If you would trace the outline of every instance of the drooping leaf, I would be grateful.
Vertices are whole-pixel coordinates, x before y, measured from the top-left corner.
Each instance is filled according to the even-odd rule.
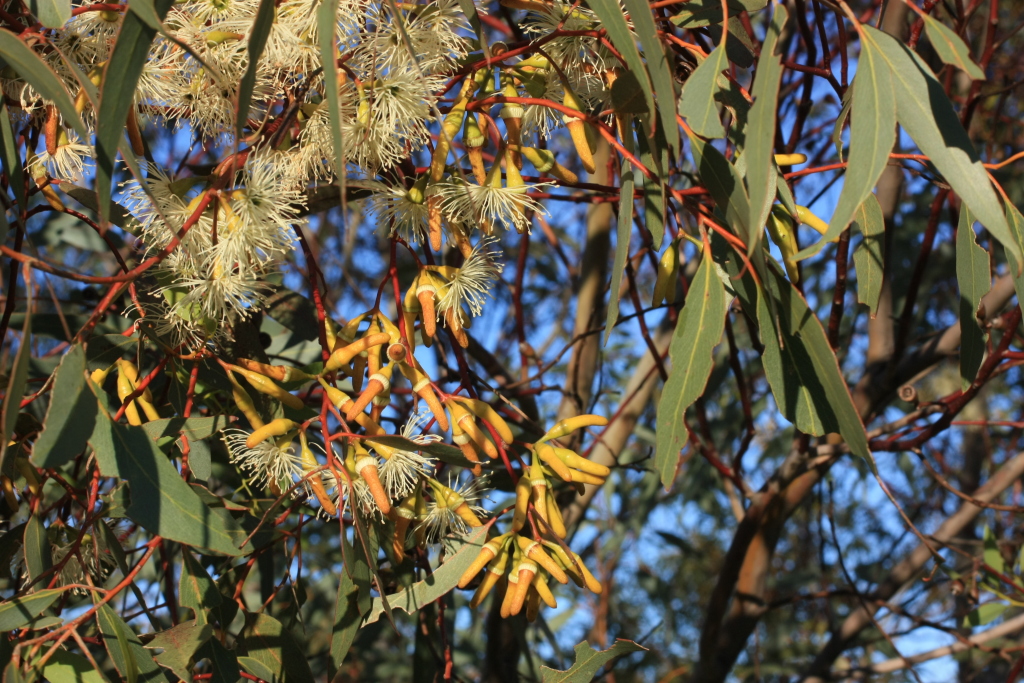
[[[960,69],[966,73],[974,80],[982,80],[986,78],[984,71],[971,59],[970,50],[961,37],[943,23],[928,14],[920,14],[924,21],[925,33],[939,57],[944,63]]]
[[[217,607],[222,602],[222,598],[214,582],[205,569],[192,555],[189,551],[182,549],[182,566],[179,581],[179,604],[183,607],[192,609],[197,623],[202,624],[207,622],[206,611]]]
[[[182,432],[189,438],[190,442],[202,440],[225,428],[231,424],[230,416],[224,415],[217,416],[184,418],[180,417],[167,418],[143,423],[142,428],[151,440],[160,445],[164,443],[173,443]]]
[[[1014,204],[1006,201],[1005,210],[1006,218],[1012,233],[1018,244],[1024,250],[1024,217]],[[1018,274],[1011,266],[1009,274],[1013,277],[1018,301],[1024,301],[1024,272]]]
[[[210,683],[238,683],[240,678],[239,661],[234,652],[227,649],[215,638],[210,638],[195,654],[196,659],[209,659],[211,676]]]
[[[72,16],[71,0],[26,0],[26,4],[29,10],[44,27],[51,28],[62,28]]]
[[[62,359],[56,371],[49,409],[43,424],[43,429],[36,441],[31,457],[34,464],[42,468],[56,468],[69,461],[85,449],[94,428],[97,414],[96,398],[88,388],[85,380],[86,364],[86,355],[82,346],[76,343]]]
[[[7,63],[11,67],[41,95],[48,100],[53,102],[62,115],[65,123],[69,125],[83,138],[88,137],[88,132],[76,110],[73,103],[62,82],[47,64],[30,48],[9,30],[0,28],[0,54]]]
[[[27,201],[24,183],[24,173],[21,156],[18,151],[18,145],[13,131],[11,113],[6,102],[0,101],[0,165],[8,178],[19,207],[23,212],[27,207]]]
[[[541,667],[541,683],[589,683],[601,669],[614,660],[620,657],[635,652],[647,650],[633,641],[618,639],[613,646],[606,650],[595,650],[585,641],[578,644],[574,647],[575,657],[575,663],[571,668],[565,671],[560,671],[546,667]]]
[[[684,29],[691,29],[723,23],[722,4],[720,0],[690,0],[681,6],[680,12],[671,18],[671,22]],[[743,11],[750,13],[764,9],[767,5],[767,0],[728,0],[728,10],[731,17]]]
[[[259,62],[275,19],[276,7],[274,0],[260,0],[259,5],[252,29],[246,42],[248,59],[247,65],[239,86],[237,96],[236,119],[236,136],[241,137],[247,119],[255,84]]]
[[[21,628],[30,623],[60,597],[63,592],[63,589],[46,589],[0,603],[0,632],[8,631]]]
[[[359,596],[359,586],[347,572],[341,572],[336,601],[330,648],[329,671],[329,677],[333,679],[334,674],[341,666],[353,643],[362,623],[358,602]]]
[[[765,225],[776,191],[777,182],[773,152],[774,148],[779,89],[782,75],[781,56],[776,53],[776,46],[786,23],[788,15],[784,5],[778,4],[775,9],[758,61],[752,93],[755,102],[750,109],[743,156],[746,160],[746,177],[749,196],[749,225],[751,229],[748,253],[759,247],[762,232],[760,228]]]
[[[267,668],[274,676],[274,680],[280,683],[313,683],[314,679],[304,652],[281,623],[276,619],[263,613],[247,613],[242,633],[240,646],[250,658],[254,659]]]
[[[966,390],[974,380],[984,358],[988,334],[979,321],[978,316],[982,299],[991,290],[991,276],[989,254],[985,249],[978,245],[973,227],[974,221],[966,205],[962,203],[956,237],[956,269],[958,286],[960,294],[959,310],[961,333],[961,346],[959,364],[962,389]]]
[[[319,43],[321,63],[328,66],[324,75],[325,95],[328,104],[329,122],[333,144],[334,160],[338,185],[340,190],[339,199],[343,206],[346,192],[345,156],[344,141],[341,131],[341,119],[340,91],[336,75],[337,71],[336,63],[338,55],[338,47],[335,39],[337,23],[338,2],[322,2],[317,10],[317,32]]]
[[[795,256],[799,260],[814,255],[846,229],[858,209],[871,193],[887,164],[896,138],[896,101],[890,67],[877,43],[872,40],[873,32],[864,37],[861,55],[853,85],[849,158],[843,186],[827,231],[818,242],[802,250]]]
[[[852,225],[858,229],[863,236],[863,240],[858,246],[853,255],[854,264],[857,275],[857,294],[859,302],[868,306],[872,317],[876,314],[884,279],[884,232],[885,228],[884,217],[876,196],[871,193],[855,214]]]
[[[643,89],[635,74],[631,71],[624,71],[616,78],[610,89],[610,95],[612,107],[616,114],[621,115],[644,114],[648,112]]]
[[[32,347],[31,338],[31,330],[32,314],[29,310],[25,315],[19,347],[14,359],[0,413],[0,470],[6,458],[14,456],[10,444],[14,436],[22,399],[26,388]]]
[[[108,604],[102,604],[96,612],[97,621],[104,645],[118,673],[129,681],[170,683],[170,679],[153,658],[151,653],[146,649],[134,632]]]
[[[387,596],[387,601],[393,608],[412,614],[423,605],[434,601],[454,588],[462,574],[477,557],[486,539],[488,527],[483,526],[473,529],[468,535],[453,540],[451,553],[446,561],[426,579],[415,583],[410,587]],[[385,610],[383,601],[379,598],[374,598],[372,607],[364,620],[363,626],[378,620]]]
[[[889,35],[865,25],[862,30],[871,35],[880,47],[892,75],[894,90],[901,94],[896,100],[898,121],[920,149],[931,161],[976,217],[1003,246],[1011,258],[1012,267],[1017,271],[1024,262],[1024,255],[1012,235],[996,194],[979,156],[944,91],[942,86],[917,54]]]
[[[688,440],[685,424],[685,411],[702,395],[713,366],[713,351],[721,339],[724,328],[727,302],[723,283],[719,277],[708,247],[691,284],[670,345],[671,369],[660,398],[657,411],[657,441],[655,467],[660,474],[662,486],[669,487],[674,479],[680,452]]]
[[[839,160],[843,162],[844,148],[842,141],[842,134],[843,130],[852,108],[852,102],[853,88],[849,87],[845,92],[843,96],[841,109],[834,125],[832,138]]]
[[[38,513],[30,517],[24,529],[23,546],[25,562],[30,584],[34,584],[53,566],[51,545],[42,519]]]
[[[654,94],[657,98],[660,129],[670,153],[679,149],[680,143],[679,128],[676,121],[677,97],[674,78],[664,45],[654,20],[651,7],[645,0],[624,0],[624,4],[643,48]]]
[[[693,132],[705,138],[720,138],[725,136],[725,130],[721,122],[715,96],[719,88],[718,81],[721,74],[728,66],[726,51],[720,44],[709,54],[686,80],[679,102],[678,113],[684,117]]]
[[[621,180],[619,209],[617,217],[616,242],[616,248],[613,265],[603,344],[607,345],[610,336],[619,313],[619,298],[622,280],[630,247],[630,236],[632,231],[634,204],[634,181],[632,173],[625,173]]]
[[[50,657],[43,668],[42,673],[45,679],[51,683],[107,683],[105,677],[94,669],[89,660],[82,656],[63,649],[57,649]]]
[[[749,243],[749,233],[748,222],[750,214],[750,202],[742,178],[736,169],[717,148],[694,136],[689,136],[695,164],[701,179],[731,227],[744,241]]]
[[[634,172],[634,187],[641,183],[644,193],[644,219],[646,227],[651,236],[652,244],[656,250],[660,250],[663,243],[666,215],[665,187],[660,177],[650,178],[637,169]],[[663,142],[660,142],[660,133],[655,131],[653,145],[648,138],[648,128],[638,121],[637,128],[637,147],[641,163],[647,168],[659,174],[668,167],[668,153]]]
[[[130,518],[150,532],[181,543],[227,555],[236,556],[249,552],[251,545],[239,548],[247,535],[226,510],[208,508],[183,480],[176,469],[142,428],[117,424],[101,411],[90,442],[95,450],[101,473],[105,476],[116,476],[127,481],[130,487],[131,504],[127,511]]]
[[[1010,607],[1009,603],[995,601],[982,604],[970,612],[964,617],[963,626],[966,628],[980,626],[990,623],[1000,616]]]
[[[174,627],[159,633],[145,646],[149,649],[163,649],[163,652],[155,656],[156,661],[161,665],[169,669],[183,681],[189,680],[191,676],[191,669],[189,665],[197,651],[210,639],[214,630],[212,625],[193,620],[181,623]]]
[[[823,327],[796,287],[786,279],[774,263],[768,269],[769,276],[759,293],[757,311],[761,339],[764,346],[763,365],[776,402],[783,415],[803,432],[819,436],[828,433],[840,433],[852,452],[872,463],[865,431],[836,358],[830,347]],[[772,317],[765,296],[775,296],[778,316]]]
[[[135,101],[135,89],[149,55],[149,48],[158,30],[147,24],[135,11],[129,11],[124,14],[121,27],[104,70],[99,105],[95,150],[96,154],[96,193],[98,197],[98,208],[101,219],[105,221],[109,219],[111,185],[119,143],[123,140],[126,120]],[[174,0],[153,0],[153,7],[159,19],[163,20]]]

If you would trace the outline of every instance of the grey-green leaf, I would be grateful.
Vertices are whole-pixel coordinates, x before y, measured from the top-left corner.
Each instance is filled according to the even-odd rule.
[[[63,589],[46,589],[0,603],[0,632],[21,628],[30,623],[61,596]]]
[[[892,75],[894,91],[900,94],[896,101],[898,121],[979,220],[1000,243],[1011,257],[1011,267],[1017,272],[1024,263],[1024,255],[1012,235],[999,201],[980,158],[941,85],[918,55],[889,35],[865,25],[862,29],[878,43]]]
[[[616,249],[614,259],[603,343],[606,345],[619,314],[619,298],[622,280],[629,251],[633,220],[634,198],[634,181],[632,173],[625,173],[622,178],[620,190],[620,198],[619,211],[617,216]]]
[[[652,86],[647,70],[638,50],[633,36],[621,7],[617,0],[591,0],[588,4],[594,10],[612,43],[622,54],[628,68],[635,75],[643,90],[648,112],[654,112],[656,108]]]
[[[333,2],[322,2],[317,10],[317,24],[321,63],[325,65],[330,65],[324,78],[325,90],[324,96],[327,101],[331,134],[333,143],[334,159],[339,190],[339,203],[344,204],[346,192],[345,182],[347,174],[343,172],[345,155],[344,142],[341,131],[340,91],[336,76],[337,69],[336,65],[337,47],[335,36],[337,20],[338,4]]]
[[[69,124],[82,138],[88,138],[89,134],[62,82],[47,64],[30,48],[9,30],[0,29],[0,53],[5,61],[43,97],[53,102],[64,118],[65,123]]]
[[[646,0],[624,0],[625,6],[643,48],[654,94],[656,94],[659,103],[658,112],[662,133],[670,151],[678,150],[680,144],[679,127],[676,121],[677,102],[674,76],[666,54],[665,47],[654,20],[651,7]]]
[[[14,192],[19,207],[23,212],[27,207],[27,200],[25,191],[23,167],[12,125],[11,113],[6,102],[0,101],[0,163],[9,180],[9,184]]]
[[[30,12],[36,17],[42,25],[48,28],[62,28],[67,21],[71,18],[72,14],[71,0],[27,0],[26,3]]]
[[[956,243],[956,274],[960,294],[959,311],[961,334],[961,346],[959,364],[962,389],[966,390],[974,380],[984,358],[988,335],[979,322],[978,315],[982,299],[991,290],[991,275],[989,253],[977,244],[973,218],[966,204],[962,204],[957,230]]]
[[[689,136],[695,164],[701,179],[732,228],[745,242],[749,243],[749,231],[748,224],[750,213],[750,203],[741,175],[717,148],[695,136]]]
[[[106,683],[106,679],[92,667],[88,659],[80,655],[69,652],[63,649],[57,649],[50,657],[43,669],[43,676],[51,683]]]
[[[69,461],[85,449],[94,428],[97,412],[97,401],[85,382],[86,355],[82,346],[76,343],[63,358],[56,371],[49,409],[43,424],[43,429],[34,446],[31,458],[36,466],[44,468],[58,467]]]
[[[645,651],[645,648],[632,641],[619,639],[615,642],[613,646],[606,650],[595,650],[585,641],[578,644],[574,647],[575,657],[575,663],[569,670],[560,671],[546,667],[541,667],[541,683],[590,683],[600,669],[619,657],[638,651]]]
[[[34,584],[41,577],[52,568],[52,551],[46,528],[38,512],[30,517],[25,527],[23,541],[23,547],[25,562],[30,584]]]
[[[726,132],[721,122],[715,96],[719,87],[718,82],[719,77],[728,66],[725,47],[721,45],[713,49],[686,80],[678,106],[678,113],[685,118],[692,131],[705,138],[723,138]]]
[[[825,235],[816,243],[800,251],[795,257],[799,260],[814,255],[846,229],[858,209],[870,194],[885,168],[896,139],[896,101],[890,67],[877,43],[870,39],[875,33],[869,33],[865,37],[856,75],[853,84],[850,143],[850,149],[843,187]]]
[[[236,136],[241,137],[247,118],[255,85],[259,60],[262,55],[276,15],[276,3],[272,0],[260,0],[259,5],[252,29],[247,40],[247,50],[248,62],[239,86],[237,97],[236,120]]]
[[[691,284],[670,345],[671,370],[659,400],[657,412],[657,442],[655,466],[665,487],[670,487],[675,476],[680,453],[687,440],[685,412],[703,393],[713,366],[713,351],[721,339],[724,328],[727,302],[724,285],[718,274],[709,249],[707,249]]]
[[[342,571],[340,577],[336,602],[330,649],[330,660],[329,677],[333,678],[334,674],[341,666],[350,649],[362,622],[358,604],[359,592],[359,587],[348,572]]]
[[[103,604],[96,610],[97,622],[105,646],[118,673],[130,681],[135,680],[145,683],[155,682],[170,683],[170,680],[134,632],[109,605]]]
[[[261,613],[248,613],[242,634],[240,646],[247,654],[272,672],[277,683],[313,683],[314,679],[305,654],[281,622],[268,615]]]
[[[944,63],[960,69],[967,73],[973,80],[982,80],[986,78],[984,71],[972,60],[969,48],[960,36],[941,22],[928,14],[922,14],[926,34],[937,54]]]
[[[197,622],[201,624],[207,621],[207,610],[214,609],[222,603],[222,597],[216,585],[205,569],[192,555],[188,550],[183,549],[182,553],[183,561],[179,581],[179,604],[183,607],[193,610]]]
[[[863,239],[853,254],[854,265],[857,273],[857,296],[860,303],[868,306],[872,318],[876,314],[884,279],[884,237],[885,223],[881,208],[875,195],[871,193],[856,212],[852,225],[861,232]]]
[[[31,326],[32,316],[30,310],[25,316],[19,348],[13,362],[12,370],[7,384],[6,391],[0,412],[0,468],[5,458],[13,456],[13,450],[9,445],[14,435],[23,396],[26,388],[32,348],[31,337]]]
[[[150,649],[163,649],[163,652],[155,656],[156,661],[161,665],[169,669],[183,681],[191,679],[191,668],[190,663],[196,653],[210,638],[213,634],[213,628],[210,624],[193,620],[181,623],[174,627],[159,633],[145,646]]]

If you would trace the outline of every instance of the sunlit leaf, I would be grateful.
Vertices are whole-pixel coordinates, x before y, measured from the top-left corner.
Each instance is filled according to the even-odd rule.
[[[718,81],[721,74],[728,66],[726,52],[723,46],[718,46],[704,59],[687,79],[679,102],[678,113],[683,116],[693,132],[705,138],[722,138],[726,132],[721,122],[715,96],[719,88]]]
[[[254,89],[260,60],[276,16],[276,5],[274,0],[260,0],[256,16],[250,33],[246,41],[248,61],[238,89],[237,98],[237,107],[235,131],[237,136],[241,137],[246,123]]]
[[[871,193],[855,214],[852,225],[858,229],[863,236],[863,240],[854,251],[853,258],[857,276],[857,296],[859,302],[868,306],[872,317],[876,314],[884,280],[884,237],[885,223],[881,208],[875,195]]]
[[[923,18],[925,31],[928,38],[939,57],[944,63],[958,68],[965,72],[974,80],[982,80],[986,78],[984,71],[971,59],[970,50],[961,37],[940,21],[928,14],[924,13],[919,15]]]
[[[595,650],[585,641],[575,645],[575,663],[571,668],[565,671],[559,671],[546,667],[541,667],[541,683],[589,683],[601,669],[617,658],[634,652],[647,650],[633,641],[618,639],[608,650]]]

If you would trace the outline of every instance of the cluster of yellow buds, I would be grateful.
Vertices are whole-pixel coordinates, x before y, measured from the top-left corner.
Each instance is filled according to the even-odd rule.
[[[98,386],[103,384],[110,372],[116,368],[117,372],[117,396],[122,402],[137,390],[140,382],[138,368],[133,362],[123,359],[118,359],[114,365],[104,369],[95,370],[91,374],[91,380]],[[154,403],[151,391],[146,387],[141,394],[128,403],[125,409],[124,414],[129,424],[135,426],[141,425],[145,422],[162,419]]]

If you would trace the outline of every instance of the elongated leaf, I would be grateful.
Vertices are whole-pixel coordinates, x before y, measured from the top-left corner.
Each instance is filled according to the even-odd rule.
[[[43,424],[43,429],[36,441],[31,457],[33,463],[39,467],[48,468],[58,467],[69,461],[84,450],[95,426],[97,407],[96,398],[88,388],[85,381],[86,363],[85,350],[77,343],[62,359],[55,373],[50,405]]]
[[[52,566],[52,556],[51,545],[42,518],[37,514],[33,514],[29,519],[24,530],[23,545],[25,562],[30,584],[35,584]]]
[[[869,26],[862,27],[877,42],[892,74],[894,90],[900,94],[896,101],[898,121],[920,149],[931,161],[976,217],[1002,245],[1010,256],[1014,269],[1019,270],[1024,261],[1021,249],[1012,235],[999,201],[979,156],[940,84],[918,55],[890,36]]]
[[[29,10],[44,27],[51,28],[61,28],[72,16],[71,0],[26,0],[26,4]]]
[[[622,280],[629,251],[633,220],[634,200],[634,182],[632,174],[625,174],[622,178],[620,190],[620,200],[617,224],[616,249],[614,259],[603,343],[606,346],[619,313],[619,298]]]
[[[690,29],[722,23],[723,18],[720,0],[690,0],[682,5],[681,11],[672,17],[671,21],[681,28]],[[767,0],[728,0],[728,8],[731,17],[742,11],[753,12],[766,8]]]
[[[1010,604],[1006,602],[997,602],[987,602],[983,605],[979,605],[969,612],[964,618],[964,628],[969,628],[973,626],[983,626],[991,621],[994,621],[1001,616],[1006,611]]]
[[[7,384],[6,391],[0,412],[0,469],[2,469],[4,460],[9,457],[13,457],[13,452],[9,444],[13,439],[20,409],[20,405],[26,389],[32,347],[31,338],[31,328],[32,316],[30,310],[25,316],[20,343]]]
[[[329,669],[328,676],[333,679],[335,672],[340,668],[354,641],[362,622],[358,604],[359,592],[359,587],[348,572],[341,572],[336,602],[330,649]]]
[[[221,415],[220,416],[183,418],[178,417],[155,420],[143,424],[142,428],[152,441],[157,442],[169,439],[173,442],[183,431],[191,441],[198,441],[204,439],[225,428],[231,424],[231,416]]]
[[[645,648],[632,641],[619,639],[608,650],[595,650],[585,641],[578,644],[574,647],[575,657],[575,663],[571,668],[565,671],[560,671],[545,667],[541,667],[541,683],[589,683],[602,668],[615,659],[624,655],[639,651],[645,651]]]
[[[956,245],[956,262],[957,280],[960,293],[959,309],[961,332],[961,345],[959,365],[962,389],[966,390],[974,380],[984,358],[988,334],[980,325],[978,315],[982,298],[991,290],[991,277],[989,255],[985,249],[978,245],[973,227],[974,221],[966,204],[962,204],[957,230]]]
[[[314,679],[305,655],[303,651],[282,624],[278,620],[263,613],[248,613],[242,634],[240,647],[244,649],[248,656],[256,660],[274,674],[274,680],[280,683],[313,683]]]
[[[853,254],[854,263],[857,275],[857,300],[869,307],[871,317],[875,317],[884,280],[884,218],[881,208],[875,195],[871,193],[855,214],[853,225],[863,234],[863,240]]]
[[[143,645],[134,632],[109,605],[105,604],[99,607],[96,613],[98,626],[106,649],[118,673],[130,681],[170,683],[170,679],[153,658],[152,654]]]
[[[222,598],[214,582],[204,568],[187,550],[182,550],[183,561],[179,581],[179,604],[183,607],[193,610],[196,622],[202,624],[207,622],[207,611],[215,608],[221,604]]]
[[[805,433],[819,436],[828,433],[841,433],[852,452],[872,463],[865,430],[821,324],[800,293],[783,275],[775,264],[770,264],[768,279],[759,293],[757,311],[762,342],[764,346],[763,365],[776,402],[783,415]],[[765,296],[776,296],[778,316],[772,317]]]
[[[648,112],[654,112],[656,108],[653,90],[647,69],[636,45],[635,40],[624,15],[622,9],[617,0],[593,0],[588,3],[600,20],[611,41],[623,56],[629,70],[635,75],[643,90]],[[676,112],[672,107],[672,113]]]
[[[665,187],[660,178],[649,178],[637,169],[634,173],[634,187],[641,183],[644,191],[644,219],[646,227],[651,236],[654,248],[660,251],[664,238],[666,214]],[[654,133],[653,140],[648,138],[649,132],[641,120],[637,125],[637,149],[640,155],[640,161],[647,169],[655,169],[660,176],[668,167],[668,153],[659,131]]]
[[[750,214],[750,203],[742,178],[736,169],[718,149],[694,136],[689,136],[695,164],[701,179],[732,228],[745,242],[749,242],[749,233],[748,222]]]
[[[275,19],[276,7],[274,0],[260,0],[259,5],[252,29],[247,40],[247,48],[248,62],[239,86],[237,97],[236,118],[236,136],[241,137],[248,115],[256,80],[258,65]]]
[[[9,180],[9,184],[12,188],[20,210],[24,211],[27,206],[24,181],[24,174],[21,156],[18,150],[18,146],[12,126],[11,114],[6,102],[0,101],[0,163]]]
[[[781,56],[776,53],[776,46],[788,17],[785,5],[778,4],[775,9],[758,61],[752,94],[755,99],[749,113],[746,143],[743,153],[747,164],[746,178],[750,201],[749,225],[751,229],[748,252],[758,248],[765,223],[776,193],[777,180],[773,155],[778,104],[778,94],[782,75]]]
[[[9,65],[43,97],[53,102],[64,118],[65,122],[84,138],[88,138],[88,133],[61,81],[45,62],[30,48],[11,32],[5,29],[0,29],[0,54]]]
[[[107,210],[109,222],[118,227],[136,236],[142,233],[142,224],[136,219],[122,206],[111,200]],[[94,212],[98,212],[98,203],[94,192],[86,188],[78,186],[63,180],[59,185],[60,190]]]
[[[665,46],[656,27],[650,6],[646,0],[624,0],[625,6],[643,48],[654,94],[657,96],[660,128],[671,154],[678,150],[680,143],[679,128],[675,118],[677,109],[675,81],[665,50]]]
[[[135,88],[147,60],[150,46],[157,31],[146,23],[137,13],[130,11],[125,14],[109,59],[104,70],[99,107],[96,140],[96,190],[100,217],[104,221],[109,220],[111,185],[119,142],[123,139],[125,123],[135,99]],[[174,0],[154,0],[153,6],[160,20],[164,18]]]
[[[832,138],[839,160],[843,162],[844,148],[842,141],[842,133],[846,122],[849,117],[852,106],[853,87],[849,87],[846,91],[843,96],[841,109],[834,125]]]
[[[127,511],[129,517],[150,532],[189,545],[232,556],[246,554],[252,547],[239,548],[247,535],[225,509],[212,509],[205,505],[185,482],[172,464],[141,427],[124,426],[113,422],[108,415],[101,413],[90,441],[96,453],[101,472],[105,476],[116,476],[129,482],[131,503]]]
[[[238,683],[241,675],[239,669],[239,662],[234,652],[228,650],[215,638],[211,638],[196,652],[196,659],[208,659],[211,664],[211,674],[210,683]]]
[[[870,38],[876,33],[869,33],[865,37],[853,86],[849,158],[843,187],[827,231],[818,242],[802,250],[795,257],[799,260],[814,255],[846,229],[857,210],[871,193],[886,166],[896,138],[896,103],[889,63],[885,59],[879,46]]]
[[[725,47],[720,45],[709,54],[686,80],[678,106],[678,113],[684,117],[693,132],[705,138],[723,138],[726,132],[721,122],[715,96],[719,88],[719,77],[728,66],[728,62]]]
[[[1018,244],[1024,249],[1024,216],[1011,202],[1006,202],[1005,213],[1007,221],[1011,228],[1011,231]],[[1010,273],[1014,280],[1018,301],[1024,301],[1024,272],[1020,273],[1015,272],[1011,266]]]
[[[30,623],[60,597],[63,592],[63,589],[49,589],[38,591],[22,597],[12,599],[0,604],[0,632],[21,628]]]
[[[325,67],[324,81],[325,87],[325,97],[328,103],[329,121],[332,136],[336,176],[340,191],[339,202],[343,207],[346,194],[345,151],[341,128],[340,92],[337,80],[337,63],[338,50],[335,38],[337,20],[338,2],[322,2],[317,11],[317,31],[320,50],[321,62]]]
[[[982,80],[986,78],[984,71],[972,60],[969,48],[960,36],[941,22],[928,14],[922,14],[926,34],[937,54],[944,63],[960,69],[966,73],[974,80]]]
[[[727,302],[723,283],[719,277],[708,247],[691,284],[670,347],[671,369],[658,404],[657,415],[657,442],[655,466],[660,475],[663,486],[670,487],[674,478],[680,453],[687,440],[684,412],[702,395],[713,366],[713,351],[721,339],[724,328]]]
[[[486,540],[488,526],[474,528],[467,536],[452,540],[452,553],[445,562],[426,579],[415,583],[410,588],[387,595],[387,601],[391,607],[412,614],[422,606],[434,601],[454,588],[462,574],[476,558]],[[378,620],[385,610],[383,601],[379,598],[374,598],[372,607],[363,622],[364,626]]]
[[[156,661],[161,665],[169,669],[183,681],[189,680],[191,676],[191,668],[190,663],[196,653],[212,636],[214,630],[211,624],[194,621],[182,622],[171,629],[160,632],[145,646],[149,649],[163,649],[163,652],[155,656]]]
[[[58,649],[51,655],[43,669],[43,676],[51,683],[106,683],[106,679],[98,672],[92,666],[86,658],[63,649]]]

